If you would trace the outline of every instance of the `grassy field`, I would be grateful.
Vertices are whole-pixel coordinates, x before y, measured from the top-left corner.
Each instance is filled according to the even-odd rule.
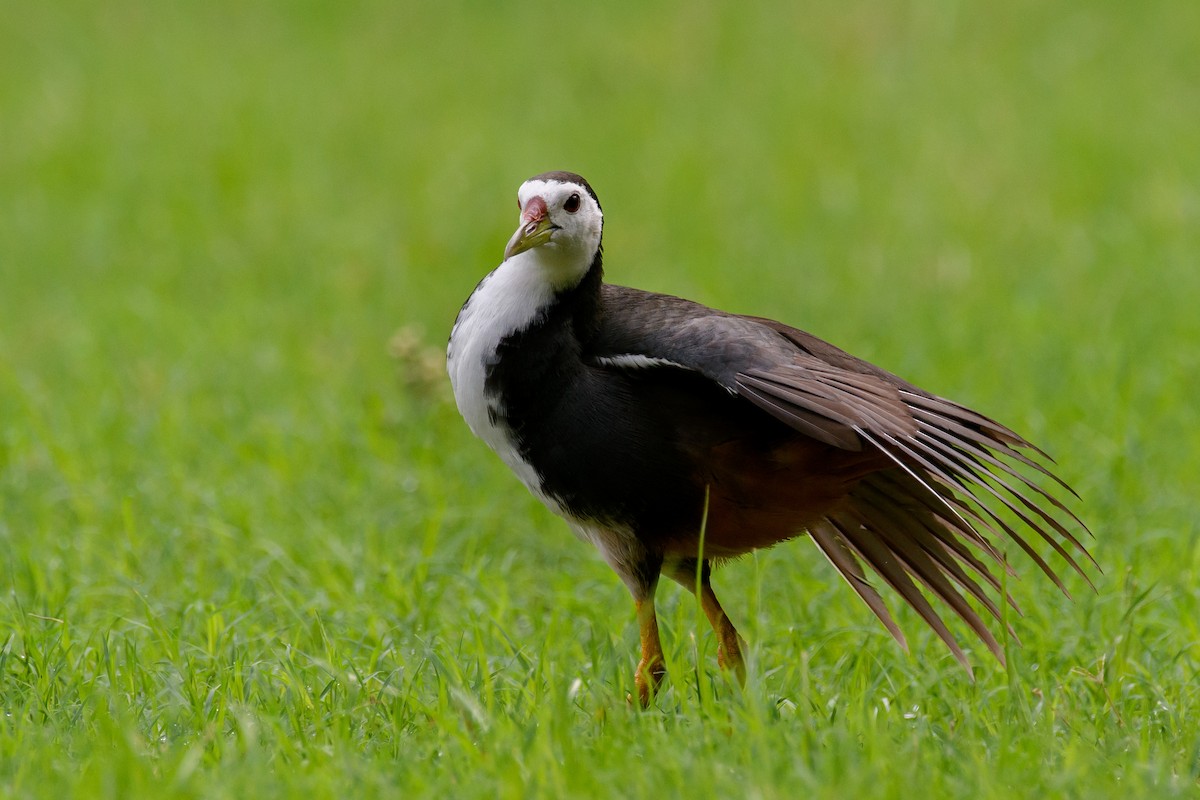
[[[802,4],[600,4],[162,3],[0,3],[0,525],[0,797],[871,797],[1196,797],[1200,788],[1200,119],[1200,3]],[[604,201],[609,279],[785,320],[1007,422],[1051,450],[1095,535],[1096,593],[1069,577],[1070,603],[1024,561],[1013,591],[1024,612],[1007,672],[976,647],[973,684],[912,614],[898,613],[913,649],[902,653],[805,540],[742,560],[717,575],[719,593],[750,644],[751,678],[744,693],[726,685],[695,602],[664,585],[660,608],[672,681],[647,713],[627,707],[637,640],[629,595],[600,559],[538,505],[458,419],[441,368],[441,350],[460,302],[498,259],[515,222],[513,195],[524,177],[558,167],[586,174]]]

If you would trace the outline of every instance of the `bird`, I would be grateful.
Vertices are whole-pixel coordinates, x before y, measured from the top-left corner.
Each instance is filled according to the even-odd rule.
[[[607,283],[603,279],[603,210],[588,180],[570,171],[550,171],[523,181],[518,190],[519,225],[504,249],[502,262],[479,282],[456,316],[447,347],[447,367],[457,407],[472,432],[490,447],[530,491],[582,539],[593,544],[633,596],[641,646],[633,681],[642,707],[651,703],[667,674],[654,603],[662,575],[695,593],[717,639],[717,663],[744,684],[746,645],[718,600],[710,582],[714,568],[746,554],[805,534],[905,651],[908,643],[876,586],[881,580],[928,625],[973,679],[972,663],[931,600],[951,610],[1002,664],[1006,653],[984,617],[1004,627],[1003,604],[1019,611],[1002,578],[1016,574],[997,540],[1013,542],[1069,597],[1065,582],[1030,542],[1042,540],[1092,586],[1082,560],[1100,568],[1079,537],[1090,531],[1059,495],[1079,496],[1053,472],[1050,456],[1011,429],[959,403],[932,394],[815,336],[771,319],[729,313],[676,297]]]

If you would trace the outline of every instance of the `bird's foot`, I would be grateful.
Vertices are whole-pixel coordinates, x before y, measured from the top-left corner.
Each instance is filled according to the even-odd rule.
[[[659,659],[649,660],[644,658],[639,663],[635,675],[635,684],[637,691],[639,706],[644,709],[648,708],[666,676],[666,668],[664,662]],[[634,696],[628,695],[627,700],[632,704]]]
[[[717,657],[718,664],[723,670],[732,671],[740,686],[744,687],[746,680],[746,669],[742,653],[744,643],[734,630],[729,626],[730,635],[724,636],[718,646]]]

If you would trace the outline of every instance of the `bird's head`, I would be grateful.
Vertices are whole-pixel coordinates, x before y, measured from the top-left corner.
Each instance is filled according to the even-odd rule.
[[[505,248],[505,261],[519,254],[532,251],[539,261],[552,268],[565,279],[580,280],[590,268],[601,247],[603,215],[598,199],[587,181],[577,174],[566,172],[548,172],[525,181],[518,190],[518,205],[520,212],[520,224]]]

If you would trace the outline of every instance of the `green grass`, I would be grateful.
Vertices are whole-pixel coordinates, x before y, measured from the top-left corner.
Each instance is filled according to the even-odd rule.
[[[219,797],[423,795],[443,797],[1194,797],[1200,789],[1200,528],[1195,496],[1200,480],[1200,5],[1191,2],[956,4],[635,4],[611,11],[557,4],[118,3],[3,4],[0,69],[0,796]],[[750,680],[744,693],[726,685],[695,603],[664,586],[660,604],[672,680],[649,712],[628,708],[637,639],[628,594],[600,560],[536,503],[459,421],[436,361],[458,306],[498,257],[514,223],[513,196],[524,177],[557,167],[587,174],[606,205],[609,278],[791,322],[1011,424],[1048,448],[1081,494],[1102,572],[1094,594],[1075,576],[1069,603],[1022,561],[1020,639],[1007,673],[976,647],[973,684],[912,614],[900,613],[913,653],[902,653],[804,540],[737,562],[717,575],[718,592],[750,643]]]

